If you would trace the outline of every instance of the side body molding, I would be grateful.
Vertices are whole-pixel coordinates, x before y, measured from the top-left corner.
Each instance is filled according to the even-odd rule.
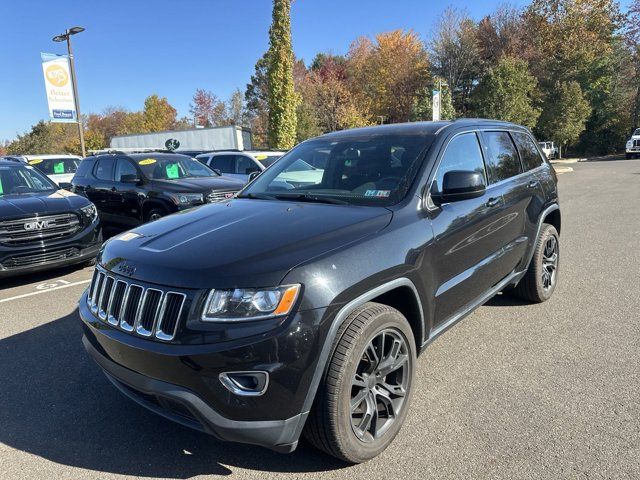
[[[327,365],[336,337],[338,331],[340,327],[351,312],[361,305],[387,292],[399,287],[409,287],[415,296],[419,308],[420,318],[423,330],[426,328],[423,307],[417,290],[413,282],[404,276],[381,285],[357,297],[342,307],[333,320],[321,351],[320,356],[314,372],[312,380],[303,405],[303,412],[308,412],[311,408],[319,385]]]

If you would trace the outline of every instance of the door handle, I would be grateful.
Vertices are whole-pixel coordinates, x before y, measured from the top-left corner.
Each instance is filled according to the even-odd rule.
[[[489,198],[485,205],[488,207],[494,207],[498,205],[500,203],[501,197],[491,197],[493,198]]]
[[[536,180],[531,180],[533,181],[529,181],[527,185],[528,188],[535,188],[537,187],[539,182]]]

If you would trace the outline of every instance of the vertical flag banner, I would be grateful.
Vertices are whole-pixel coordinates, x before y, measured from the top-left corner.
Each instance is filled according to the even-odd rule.
[[[433,112],[432,119],[434,121],[439,121],[441,117],[441,92],[438,90],[433,90],[432,105],[432,114]]]
[[[60,122],[68,122],[73,123],[77,122],[77,116],[73,90],[73,84],[71,80],[69,60],[68,56],[45,53],[41,53],[43,71],[49,110],[49,114],[51,121]]]

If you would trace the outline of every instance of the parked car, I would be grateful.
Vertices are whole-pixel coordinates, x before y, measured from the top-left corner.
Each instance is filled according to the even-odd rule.
[[[253,173],[263,171],[267,166],[263,161],[271,160],[274,161],[282,155],[280,152],[247,152],[235,150],[228,150],[224,151],[218,151],[197,155],[196,159],[221,173],[226,176],[231,176],[245,183],[249,180],[249,176]]]
[[[82,162],[72,181],[72,191],[87,197],[94,202],[104,223],[121,228],[130,228],[146,222],[158,219],[169,214],[207,203],[226,201],[242,188],[243,183],[235,179],[220,175],[189,156],[174,154],[148,152],[140,154],[109,154],[86,157]]]
[[[74,176],[83,157],[78,156],[61,154],[62,155],[25,155],[24,157],[29,164],[33,166],[46,175],[59,186],[63,187],[69,184]]]
[[[302,432],[315,446],[347,462],[364,462],[386,449],[401,428],[415,389],[416,356],[443,332],[499,292],[508,291],[530,302],[543,302],[552,296],[558,280],[560,216],[555,174],[527,128],[504,122],[471,119],[466,120],[388,125],[336,132],[303,142],[262,173],[230,202],[207,206],[140,227],[105,243],[91,284],[78,303],[86,349],[120,391],[147,408],[180,423],[212,434],[222,439],[263,445],[284,453],[295,449]],[[314,158],[321,152],[330,152],[319,184],[313,169],[300,187],[282,188],[291,166]]]
[[[283,156],[287,152],[283,151],[277,151],[259,150],[251,151],[253,150],[244,151],[249,154],[259,162],[265,168],[271,165],[277,160]]]
[[[554,143],[555,142],[546,141],[544,142],[538,142],[538,144],[543,152],[546,156],[549,159],[553,159],[557,158],[558,154],[558,150]]]
[[[0,277],[4,277],[69,265],[93,262],[102,243],[102,234],[95,206],[87,199],[64,190],[59,190],[58,186],[32,166],[21,162],[0,159]]]
[[[630,139],[626,142],[626,146],[625,150],[627,159],[633,158],[635,156],[640,156],[640,128],[637,128],[633,133]]]

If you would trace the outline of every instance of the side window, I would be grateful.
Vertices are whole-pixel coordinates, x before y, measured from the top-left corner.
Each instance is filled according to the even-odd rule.
[[[235,173],[235,155],[221,155],[217,156],[214,156],[211,161],[210,166],[212,168],[220,170],[220,172],[225,173]]]
[[[517,151],[508,132],[493,131],[483,133],[490,152],[487,161],[487,170],[492,184],[500,181],[522,173],[522,169]]]
[[[251,159],[247,157],[239,154],[236,158],[236,173],[241,174],[248,174],[254,171],[259,170],[259,168]]]
[[[481,148],[476,134],[472,132],[459,135],[453,138],[447,146],[432,185],[432,192],[441,192],[442,190],[444,176],[447,172],[456,170],[471,171],[475,171],[482,174],[486,182],[486,178],[484,165]]]
[[[137,170],[133,164],[127,160],[122,158],[117,160],[115,178],[116,182],[121,182],[123,176],[128,175],[132,175],[137,176],[138,174]]]
[[[529,135],[521,132],[516,132],[512,134],[520,155],[525,170],[530,170],[539,167],[543,162],[538,150],[535,144]]]
[[[94,170],[94,175],[98,180],[113,181],[113,172],[114,162],[112,158],[104,158],[97,161]]]

